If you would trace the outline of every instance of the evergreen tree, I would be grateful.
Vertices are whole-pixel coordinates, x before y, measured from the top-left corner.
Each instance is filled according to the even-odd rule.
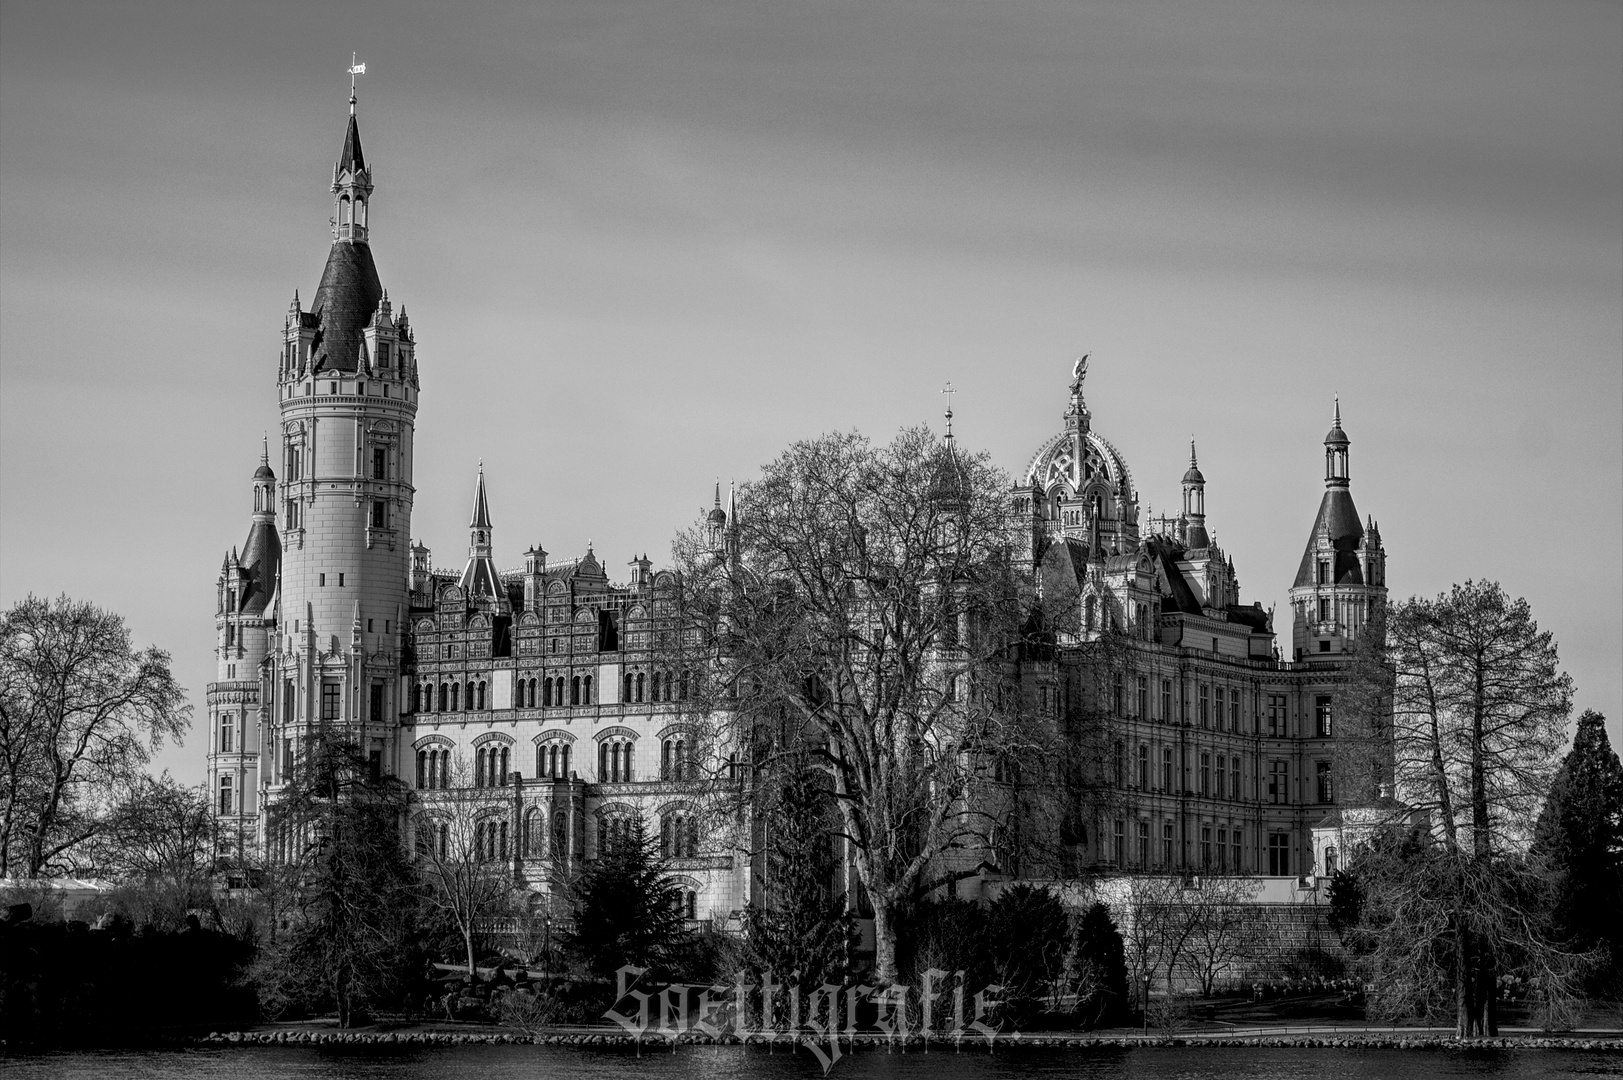
[[[627,965],[649,969],[646,981],[656,984],[678,978],[688,936],[682,910],[680,889],[665,876],[658,855],[641,819],[635,817],[627,834],[603,849],[575,880],[571,889],[574,927],[562,935],[564,946],[594,978],[612,983],[619,968]]]
[[[1623,971],[1623,839],[1623,765],[1609,743],[1602,714],[1589,709],[1579,719],[1574,743],[1553,783],[1535,830],[1534,853],[1544,859],[1555,879],[1557,893],[1555,925],[1572,948],[1583,950],[1601,949],[1601,965],[1592,986],[1614,986]]]
[[[835,886],[837,863],[829,840],[838,823],[829,778],[820,769],[786,767],[783,781],[768,796],[761,818],[769,825],[764,864],[768,896],[765,905],[751,907],[746,914],[746,960],[753,967],[782,981],[796,971],[802,988],[839,983],[849,973],[851,952],[859,945],[855,921],[846,908],[843,892]]]
[[[425,903],[424,890],[401,843],[400,824],[407,806],[405,787],[392,777],[374,778],[359,749],[334,737],[313,740],[290,786],[272,814],[273,842],[280,842],[297,860],[296,920],[290,943],[273,965],[271,994],[312,1010],[335,1010],[341,1027],[351,1027],[377,1008],[400,1009],[410,1005],[427,958],[425,949],[440,936]]]
[[[984,933],[996,983],[1003,986],[1004,1017],[1018,1029],[1028,1025],[1043,1008],[1056,981],[1063,977],[1070,928],[1066,911],[1052,892],[1021,882],[1001,892],[988,906]]]
[[[1124,941],[1111,916],[1108,907],[1102,903],[1095,903],[1078,919],[1072,942],[1072,963],[1073,979],[1078,995],[1078,1012],[1085,1027],[1108,1025],[1124,1021],[1128,1013],[1129,997]]]

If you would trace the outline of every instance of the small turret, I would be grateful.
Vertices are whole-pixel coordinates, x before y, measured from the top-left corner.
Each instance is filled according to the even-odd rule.
[[[1198,466],[1195,444],[1192,437],[1190,465],[1183,477],[1183,513],[1186,523],[1184,540],[1189,549],[1199,549],[1211,546],[1211,540],[1205,525],[1204,489],[1205,479]]]

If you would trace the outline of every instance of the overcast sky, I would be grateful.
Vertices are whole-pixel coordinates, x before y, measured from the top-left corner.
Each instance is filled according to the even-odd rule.
[[[261,433],[276,425],[275,369],[282,319],[294,290],[312,296],[328,249],[331,168],[342,143],[351,49],[364,61],[359,125],[376,184],[372,245],[383,283],[415,325],[422,376],[414,530],[444,567],[461,565],[476,462],[484,458],[501,565],[535,542],[564,559],[593,543],[612,569],[645,550],[659,562],[720,481],[749,478],[791,440],[852,427],[882,438],[904,424],[939,423],[942,384],[956,385],[957,434],[1016,473],[1060,423],[1072,359],[1093,353],[1087,393],[1096,428],[1122,450],[1145,501],[1173,510],[1192,434],[1208,481],[1208,520],[1237,565],[1243,598],[1282,608],[1322,491],[1322,439],[1340,393],[1358,509],[1380,521],[1394,595],[1434,594],[1465,578],[1497,580],[1555,634],[1582,707],[1601,709],[1623,742],[1623,7],[1615,3],[853,3],[529,2],[505,4],[4,3],[0,40],[0,603],[63,591],[125,613],[139,642],[167,648],[199,711],[212,675],[214,583],[224,551],[245,539]],[[159,761],[187,781],[203,778],[202,735]]]

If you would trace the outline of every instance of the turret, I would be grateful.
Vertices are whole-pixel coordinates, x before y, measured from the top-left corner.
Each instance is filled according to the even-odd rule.
[[[1333,657],[1344,652],[1367,624],[1375,606],[1384,601],[1386,595],[1384,557],[1378,533],[1366,532],[1350,493],[1350,440],[1343,429],[1337,398],[1332,426],[1325,438],[1325,491],[1290,593],[1294,614],[1293,648],[1296,660]]]
[[[493,559],[493,531],[488,504],[483,470],[481,461],[476,481],[476,488],[470,526],[469,558],[458,583],[471,604],[480,596],[489,601],[505,600],[506,595]]]
[[[1189,467],[1182,479],[1183,493],[1183,514],[1186,521],[1185,541],[1189,549],[1199,549],[1211,546],[1211,541],[1205,523],[1204,489],[1205,479],[1198,466],[1194,440],[1191,438],[1191,454]]]

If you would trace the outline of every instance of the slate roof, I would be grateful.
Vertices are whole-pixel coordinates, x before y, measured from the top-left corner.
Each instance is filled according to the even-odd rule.
[[[1327,531],[1335,551],[1332,579],[1334,584],[1364,584],[1362,573],[1356,551],[1365,534],[1350,492],[1346,487],[1336,486],[1326,490],[1312,528],[1293,587],[1310,586],[1316,582],[1317,541],[1322,529]]]
[[[259,615],[264,613],[272,600],[277,581],[281,552],[279,537],[271,521],[257,521],[252,525],[239,561],[243,574],[248,582],[240,609],[244,614]]]
[[[318,328],[312,344],[313,371],[353,372],[359,370],[359,354],[364,330],[370,323],[382,297],[382,289],[369,246],[366,242],[340,240],[334,242],[315,296],[311,314]]]
[[[338,162],[339,171],[347,171],[353,174],[366,169],[355,113],[352,112],[349,117],[345,140]]]

